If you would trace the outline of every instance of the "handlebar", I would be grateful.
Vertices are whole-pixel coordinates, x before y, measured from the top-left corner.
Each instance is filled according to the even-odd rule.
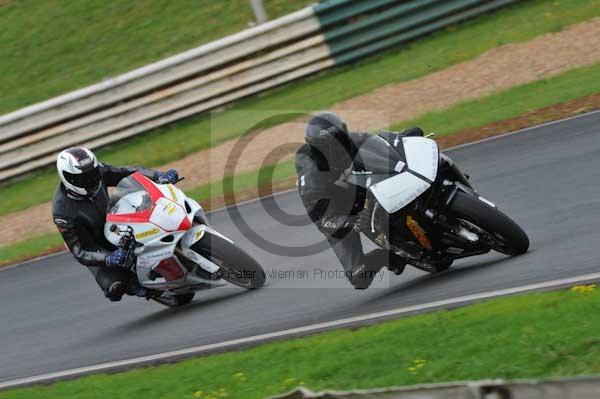
[[[121,235],[118,245],[125,253],[126,260],[125,263],[125,267],[130,268],[135,264],[135,251],[137,244],[134,234],[133,228],[129,225],[126,230],[120,230],[117,225],[112,224],[109,229],[112,233],[116,232]]]

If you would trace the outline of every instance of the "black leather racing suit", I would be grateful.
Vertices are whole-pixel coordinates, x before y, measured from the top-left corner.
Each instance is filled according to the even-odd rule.
[[[137,171],[150,178],[156,178],[157,172],[146,169],[130,167],[116,167],[101,163],[102,183],[100,188],[94,197],[88,198],[77,197],[69,194],[62,183],[58,186],[53,199],[53,220],[62,236],[66,245],[78,262],[88,267],[107,297],[113,300],[119,300],[123,293],[109,293],[109,289],[114,282],[121,281],[127,284],[132,276],[129,272],[121,268],[109,268],[105,266],[105,257],[116,249],[104,236],[104,227],[109,204],[108,187],[116,186],[120,180]]]
[[[340,172],[331,172],[327,166],[327,162],[319,151],[313,151],[309,145],[305,144],[297,150],[295,161],[298,180],[298,187],[301,198],[310,218],[326,237],[353,285],[356,284],[351,280],[352,273],[360,265],[365,264],[370,266],[374,264],[391,265],[388,263],[405,264],[397,255],[378,249],[364,255],[359,233],[353,229],[352,216],[357,214],[363,209],[367,193],[365,188],[354,186],[343,188],[335,183],[340,177]],[[363,132],[354,132],[349,135],[357,150],[371,135]],[[351,154],[344,169],[350,166],[351,160],[357,154]],[[404,135],[411,130],[400,133],[385,132],[388,135],[393,134]]]

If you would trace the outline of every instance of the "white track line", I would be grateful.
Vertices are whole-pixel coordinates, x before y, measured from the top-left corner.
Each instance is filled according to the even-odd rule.
[[[474,294],[417,305],[384,311],[327,322],[319,323],[280,331],[231,340],[223,342],[129,359],[83,367],[52,373],[19,379],[0,383],[0,390],[25,385],[37,384],[115,369],[131,367],[194,355],[200,355],[207,352],[260,343],[290,336],[304,335],[325,330],[351,325],[362,324],[380,319],[384,319],[419,312],[502,296],[531,291],[555,288],[585,282],[600,280],[600,273],[590,274],[544,282]]]
[[[587,113],[565,118],[536,125],[510,132],[486,138],[463,144],[458,145],[444,149],[445,152],[454,150],[482,143],[503,138],[528,131],[576,119],[581,118],[600,113],[600,110],[596,110]],[[0,271],[7,270],[22,265],[38,261],[53,256],[62,254],[68,251],[62,251],[56,253],[43,256],[42,257],[34,258],[18,264],[0,267]],[[238,207],[241,206],[258,201],[266,197],[259,197],[261,198],[250,199],[236,204]],[[296,190],[297,189],[288,189],[283,191],[277,192],[272,194],[273,197],[286,194]],[[208,214],[225,211],[228,207],[223,207],[210,211]]]

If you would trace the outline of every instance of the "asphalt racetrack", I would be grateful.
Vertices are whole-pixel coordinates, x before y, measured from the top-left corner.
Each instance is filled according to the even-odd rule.
[[[193,303],[180,309],[168,309],[159,304],[129,297],[118,303],[111,303],[104,298],[89,272],[66,253],[0,271],[0,382],[46,373],[197,346],[427,302],[504,288],[597,272],[600,268],[600,112],[539,127],[519,133],[455,149],[447,152],[470,177],[478,191],[524,227],[531,240],[530,252],[520,257],[511,258],[495,253],[458,261],[449,271],[433,276],[409,267],[402,276],[384,275],[368,291],[352,290],[341,275],[341,267],[330,250],[307,256],[287,256],[266,251],[247,241],[243,230],[250,229],[267,240],[280,246],[305,246],[318,243],[323,237],[308,221],[296,192],[284,193],[264,202],[270,211],[277,205],[284,211],[298,216],[287,216],[284,221],[296,226],[286,225],[272,218],[259,200],[239,206],[240,215],[233,219],[225,209],[210,215],[213,226],[233,239],[261,262],[268,274],[267,286],[257,291],[225,287],[199,293]],[[248,227],[240,229],[238,217],[242,217]]]

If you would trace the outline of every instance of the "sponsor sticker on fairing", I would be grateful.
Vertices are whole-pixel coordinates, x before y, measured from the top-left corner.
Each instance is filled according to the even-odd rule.
[[[137,239],[142,239],[159,233],[161,231],[157,228],[153,228],[153,229],[140,233],[136,234],[135,237]]]

